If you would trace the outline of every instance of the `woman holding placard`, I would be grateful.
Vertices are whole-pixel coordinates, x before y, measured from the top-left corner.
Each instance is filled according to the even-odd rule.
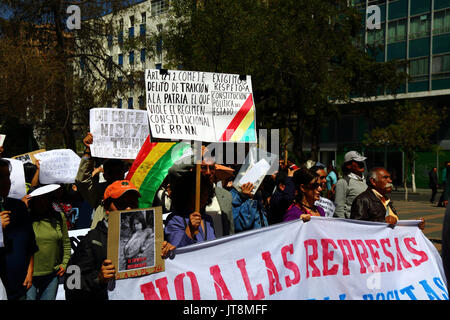
[[[64,274],[71,254],[71,247],[66,223],[64,214],[55,211],[52,206],[51,194],[61,186],[55,184],[51,184],[38,188],[29,194],[28,206],[30,211],[33,222],[33,227],[39,251],[34,254],[34,267],[32,285],[27,294],[27,300],[55,300],[58,288],[58,278]]]
[[[172,190],[171,197],[173,208],[173,212],[166,218],[165,236],[165,240],[178,248],[196,243],[215,239],[215,232],[211,216],[207,215],[205,212],[206,205],[211,204],[215,193],[211,180],[206,176],[201,173],[200,190],[200,203],[198,212],[195,211],[196,179],[194,170],[183,173],[182,177],[172,177],[170,182]]]
[[[288,209],[282,220],[287,221],[298,219],[301,219],[305,222],[310,220],[311,216],[326,216],[324,211],[321,207],[314,205],[315,201],[319,200],[322,189],[319,179],[319,177],[316,173],[304,168],[302,168],[294,172],[293,180],[296,188],[296,194],[294,202]]]

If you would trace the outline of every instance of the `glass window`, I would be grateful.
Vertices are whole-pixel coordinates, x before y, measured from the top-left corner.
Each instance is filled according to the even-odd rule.
[[[389,22],[388,27],[388,43],[392,43],[396,42],[405,41],[406,37],[406,19],[401,19],[403,20],[400,20]]]
[[[164,13],[168,10],[168,0],[152,0],[151,3],[151,10],[152,16],[155,16],[160,15]]]
[[[144,24],[146,23],[146,12],[142,12],[141,15],[141,23]]]
[[[434,15],[433,30],[433,34],[439,34],[446,33],[450,32],[450,9],[449,9],[438,12],[435,12]]]
[[[108,34],[107,39],[108,47],[111,47],[113,44],[113,36],[110,34]]]
[[[450,54],[446,54],[448,55],[434,56],[433,57],[432,67],[434,69],[432,70],[433,74],[440,73],[450,72]]]
[[[129,97],[128,100],[128,109],[133,109],[133,97]]]
[[[129,54],[129,65],[134,65],[134,51],[131,51]]]
[[[415,39],[429,36],[430,32],[431,21],[430,20],[430,14],[424,14],[426,15],[415,16],[417,17],[412,17],[410,20],[410,33],[409,35],[410,39]]]
[[[121,67],[123,64],[123,54],[119,54],[118,57],[118,63]]]
[[[145,62],[146,58],[146,49],[144,48],[142,48],[140,54],[140,60],[143,64]]]
[[[383,22],[381,25],[381,29],[368,30],[367,33],[367,43],[370,44],[382,44],[384,43],[385,33],[385,25]]]
[[[412,77],[421,77],[421,78],[428,75],[429,69],[429,58],[427,57],[428,58],[423,58],[410,61],[409,70],[409,75]]]
[[[129,37],[130,39],[134,38],[134,27],[130,27],[129,30]]]
[[[146,34],[146,26],[145,24],[141,24],[140,27],[140,36],[145,36]]]
[[[122,108],[122,99],[118,99],[118,103],[117,107],[120,108]]]

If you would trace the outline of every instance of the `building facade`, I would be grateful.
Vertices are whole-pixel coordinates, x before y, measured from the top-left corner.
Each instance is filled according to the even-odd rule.
[[[386,104],[411,99],[440,108],[450,105],[450,0],[353,0],[352,4],[360,11],[364,19],[359,41],[378,62],[385,62],[394,60],[405,61],[407,66],[405,70],[409,76],[395,95],[387,91],[380,91],[380,95],[371,99],[354,99],[363,102],[363,108],[371,108],[380,103]],[[367,163],[368,167],[385,166],[396,174],[398,182],[402,182],[405,164],[402,152],[398,149],[388,145],[380,148],[367,148],[362,143],[364,135],[372,129],[371,119],[353,110],[351,106],[343,106],[341,119],[332,120],[322,129],[321,146],[321,161],[326,163],[333,161],[338,168],[342,164],[344,155],[348,150],[358,150],[368,157]],[[415,164],[416,187],[428,189],[428,171],[435,165],[440,171],[445,161],[450,161],[450,116],[442,124],[433,138],[434,150],[418,152]],[[379,9],[379,28],[370,29],[366,24],[368,17],[376,13],[375,9]]]

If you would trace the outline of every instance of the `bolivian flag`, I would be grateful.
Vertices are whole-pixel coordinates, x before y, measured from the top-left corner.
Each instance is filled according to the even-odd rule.
[[[144,208],[151,207],[156,193],[162,182],[167,175],[170,168],[174,163],[182,157],[186,150],[190,148],[190,144],[182,142],[177,143],[173,142],[150,142],[150,137],[147,137],[129,171],[126,178],[138,188],[141,195],[139,202],[139,207]]]
[[[255,108],[253,98],[251,93],[242,106],[236,114],[226,129],[222,134],[220,141],[241,142],[251,142],[256,141],[255,118]]]

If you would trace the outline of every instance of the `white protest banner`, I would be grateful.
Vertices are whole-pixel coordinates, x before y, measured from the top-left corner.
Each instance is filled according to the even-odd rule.
[[[147,113],[145,110],[132,110],[112,108],[95,108],[90,110],[90,131],[93,135],[93,142],[90,147],[92,156],[104,158],[129,159],[135,159],[142,145],[149,134],[149,129]]]
[[[2,134],[0,134],[0,147],[2,147],[5,139],[6,137],[6,135]]]
[[[156,138],[178,139],[211,142],[222,142],[226,141],[256,143],[255,108],[252,90],[251,76],[241,80],[240,75],[178,70],[170,70],[165,74],[161,74],[161,70],[153,69],[148,69],[145,76],[147,109],[152,136]]]
[[[10,175],[11,187],[8,196],[12,198],[21,200],[26,194],[25,174],[24,171],[23,164],[21,161],[14,159],[7,159],[11,165],[11,170]]]
[[[72,149],[57,149],[39,153],[34,155],[35,158],[40,161],[40,168],[39,181],[41,184],[64,183],[71,184],[69,183],[74,183],[75,179],[81,159]]]
[[[366,299],[370,300],[395,299],[401,300],[422,299],[449,300],[441,257],[436,249],[417,226],[418,221],[402,221],[392,229],[387,224],[334,218],[312,217],[311,221],[305,223],[300,220],[283,223],[177,249],[174,260],[167,259],[164,272],[136,278],[116,280],[114,290],[109,292],[109,299],[155,300],[160,299],[184,300],[261,299],[281,299],[285,300],[326,299],[337,300]]]

